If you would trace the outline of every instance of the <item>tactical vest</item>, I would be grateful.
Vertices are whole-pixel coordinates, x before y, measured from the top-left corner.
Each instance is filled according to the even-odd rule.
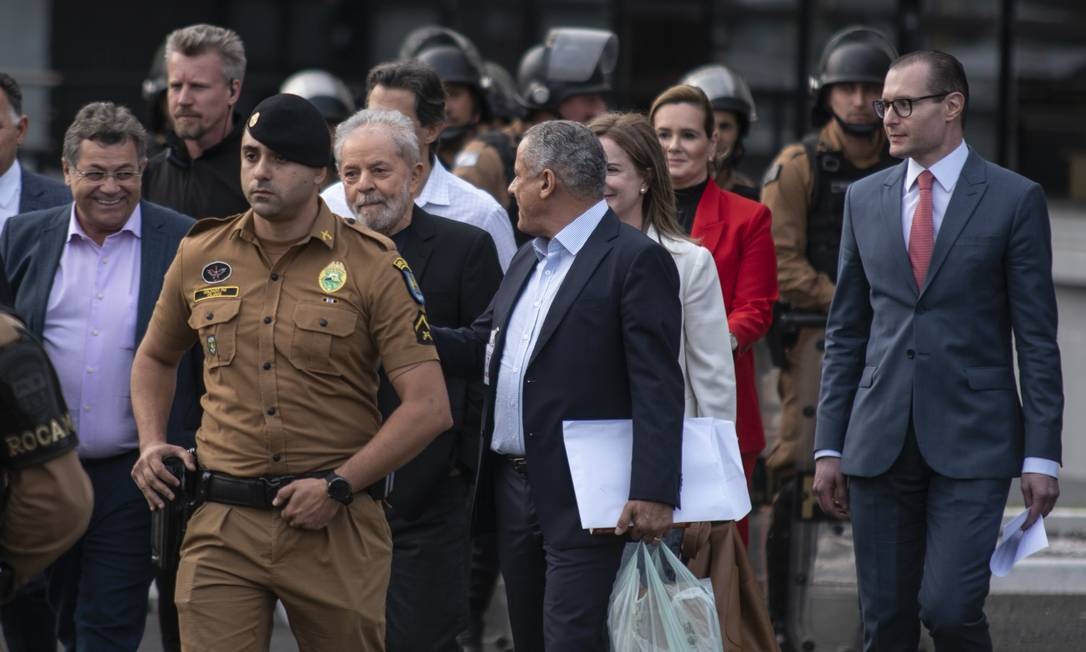
[[[826,274],[835,284],[843,217],[845,193],[852,182],[886,168],[897,162],[884,150],[875,166],[861,169],[852,164],[840,151],[818,151],[819,132],[814,132],[805,137],[802,142],[811,168],[812,185],[807,224],[807,257],[815,271]]]

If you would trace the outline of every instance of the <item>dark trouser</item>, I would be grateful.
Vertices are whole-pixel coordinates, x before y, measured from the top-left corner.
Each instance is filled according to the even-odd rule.
[[[544,544],[530,493],[528,478],[503,458],[494,471],[500,567],[505,584],[515,648],[518,652],[607,652],[610,648],[607,633],[607,612],[609,599],[626,540],[615,537],[613,543],[582,548],[560,548]]]
[[[882,652],[896,650],[915,652],[918,646],[920,620],[928,628],[938,651],[964,652],[993,650],[983,607],[990,581],[989,560],[995,545],[1009,489],[1010,479],[954,479],[936,474],[923,459],[910,424],[903,451],[892,467],[885,473],[874,478],[849,477],[850,500],[864,636],[864,650]]]
[[[10,652],[35,652],[41,650],[53,651],[56,647],[55,615],[48,601],[48,583],[44,574],[38,574],[18,590],[13,600],[0,608],[0,619],[2,623],[4,639]]]
[[[148,591],[153,572],[150,557],[150,513],[146,502],[129,474],[139,454],[133,452],[101,460],[83,460],[83,466],[91,481],[95,499],[90,524],[84,536],[55,563],[50,573],[49,595],[58,617],[58,637],[68,651],[136,651],[141,641],[147,616]]]
[[[405,520],[386,510],[393,540],[393,551],[390,583],[388,588],[386,614],[386,643],[388,652],[411,652],[417,650],[437,652],[460,652],[456,639],[466,624],[467,576],[469,543],[468,526],[468,482],[465,475],[445,478],[435,487],[432,503],[414,520]]]

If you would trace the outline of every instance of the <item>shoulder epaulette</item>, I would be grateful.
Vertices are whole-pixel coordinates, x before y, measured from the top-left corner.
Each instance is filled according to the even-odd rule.
[[[192,225],[185,237],[190,237],[222,227],[241,217],[245,213],[240,213],[233,215],[219,218],[213,217],[207,217],[199,219]]]

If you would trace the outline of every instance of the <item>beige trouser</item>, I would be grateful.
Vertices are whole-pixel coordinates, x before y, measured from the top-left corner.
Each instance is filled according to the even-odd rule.
[[[307,530],[289,527],[276,511],[207,503],[199,508],[189,523],[177,576],[176,600],[183,650],[195,652],[267,650],[270,643],[274,605],[277,599],[282,602],[301,652],[341,650],[384,651],[385,601],[389,580],[392,548],[390,531],[381,505],[365,495],[358,495],[350,506],[341,509],[324,530]]]
[[[767,467],[775,476],[786,476],[796,471],[807,471],[813,469],[813,447],[825,334],[824,330],[815,328],[804,328],[799,331],[796,343],[787,353],[788,368],[781,371],[778,384],[781,403],[780,435],[777,443],[767,456]]]

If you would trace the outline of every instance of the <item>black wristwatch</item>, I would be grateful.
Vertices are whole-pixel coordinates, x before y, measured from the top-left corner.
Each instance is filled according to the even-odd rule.
[[[354,493],[350,483],[344,478],[332,472],[326,476],[327,488],[327,493],[330,498],[344,505],[348,505],[352,502]]]

